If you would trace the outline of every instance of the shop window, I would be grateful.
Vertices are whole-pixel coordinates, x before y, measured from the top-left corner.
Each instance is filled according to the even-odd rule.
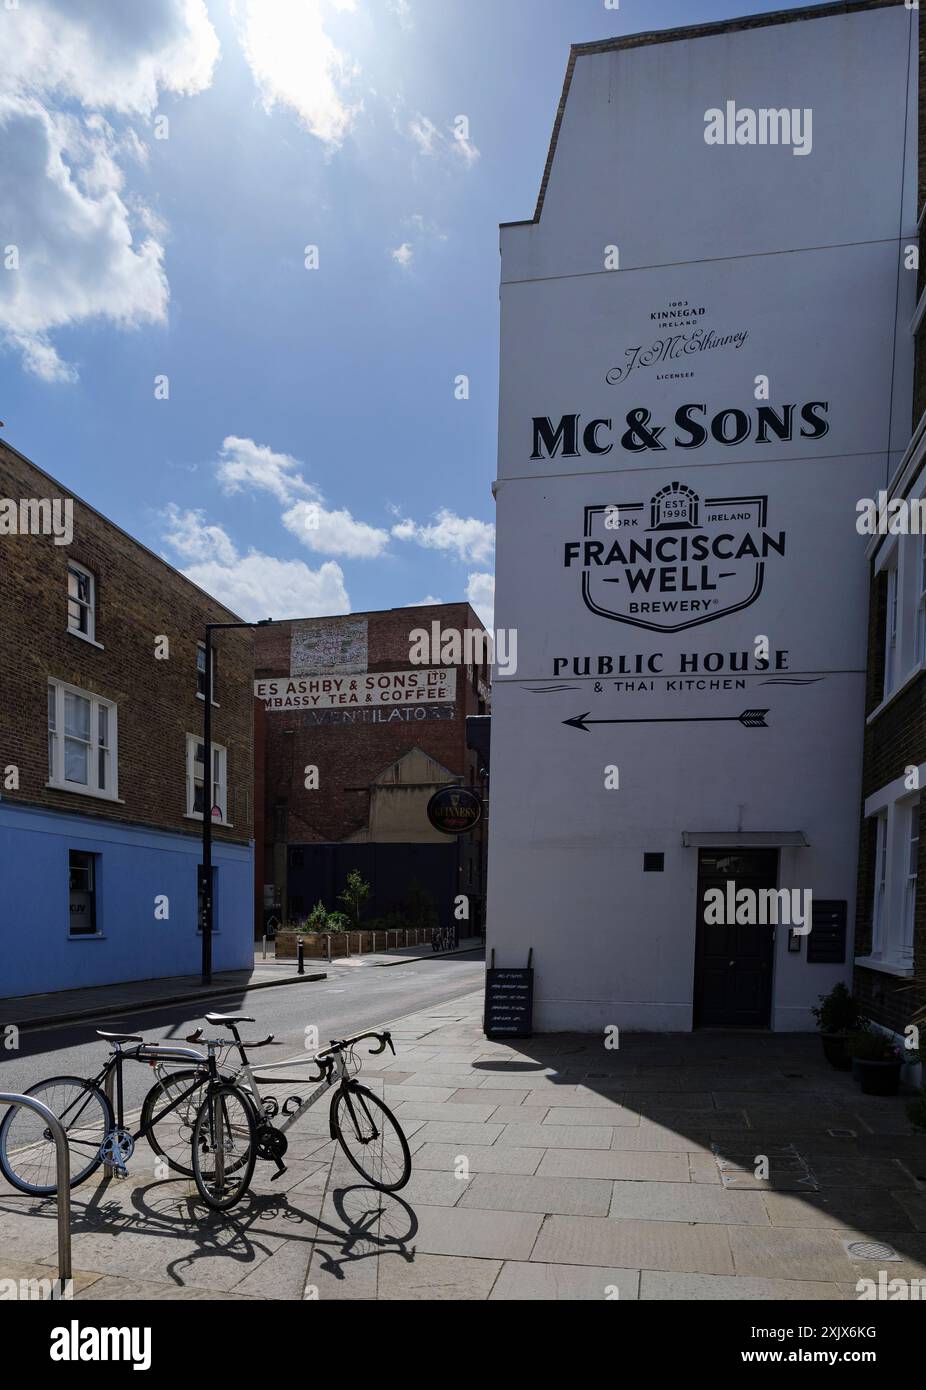
[[[69,928],[68,933],[70,937],[98,936],[97,919],[97,855],[81,851],[70,850],[69,855]]]

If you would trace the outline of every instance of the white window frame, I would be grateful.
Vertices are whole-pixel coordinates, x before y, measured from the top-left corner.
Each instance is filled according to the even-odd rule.
[[[67,632],[94,645],[100,646],[96,641],[96,607],[97,587],[95,574],[85,566],[69,558],[67,565]],[[90,599],[86,603],[70,594],[70,575],[72,571],[85,577],[89,582]],[[71,622],[70,605],[73,601],[87,612],[87,632],[82,631]]]
[[[872,916],[871,951],[873,955],[881,955],[885,924],[888,848],[888,813],[886,809],[875,817],[876,829],[875,880]]]
[[[48,695],[54,692],[53,700],[48,699],[47,718],[49,762],[49,775],[46,787],[113,801],[118,801],[118,709],[115,703],[91,692],[50,677],[47,682]],[[90,737],[88,741],[88,783],[69,781],[65,775],[65,722],[64,717],[65,697],[69,694],[90,703]],[[99,780],[99,762],[101,752],[106,760],[108,786],[101,787]],[[100,741],[100,712],[104,708],[106,712],[107,744]]]
[[[915,666],[926,664],[926,535],[917,538],[919,543],[918,550],[918,562],[915,575],[916,599],[916,629]]]
[[[213,741],[212,745],[213,765],[213,776],[210,788],[209,813],[213,805],[218,804],[222,810],[222,818],[212,823],[229,827],[228,810],[227,747]],[[186,817],[201,821],[203,817],[203,812],[195,810],[195,767],[197,763],[196,752],[198,746],[203,744],[203,736],[188,733],[186,737]],[[204,786],[204,807],[206,802]]]
[[[898,646],[899,574],[898,552],[895,551],[892,562],[887,569],[887,590],[886,605],[883,695],[886,699],[893,691],[898,682]]]
[[[870,954],[855,959],[857,965],[908,978],[913,976],[913,927],[915,923],[916,893],[926,891],[926,885],[919,884],[917,874],[910,872],[911,852],[915,844],[918,858],[920,813],[920,792],[910,788],[914,779],[919,787],[926,787],[926,763],[917,766],[915,779],[904,774],[866,798],[864,809],[865,818],[876,818],[874,880],[872,906]]]
[[[920,814],[919,798],[904,806],[903,845],[904,850],[903,879],[903,900],[900,918],[899,957],[901,962],[913,965],[915,920],[918,873]]]
[[[212,654],[211,685],[212,703],[213,707],[220,707],[215,697],[218,662],[216,649],[213,645]],[[197,686],[196,695],[197,699],[204,700],[204,693],[198,689],[200,672],[198,663],[200,650],[205,654],[206,646],[205,641],[198,641],[197,646]],[[205,673],[203,673],[205,684]]]

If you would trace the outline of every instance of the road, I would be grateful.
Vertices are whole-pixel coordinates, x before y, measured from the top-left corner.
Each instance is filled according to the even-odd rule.
[[[241,1030],[245,1038],[261,1038],[273,1033],[279,1045],[254,1054],[263,1061],[279,1060],[305,1052],[306,1026],[316,1026],[322,1047],[328,1039],[378,1027],[410,1013],[481,988],[484,980],[484,953],[432,958],[398,966],[346,965],[331,964],[325,981],[283,986],[159,1008],[112,1018],[50,1026],[21,1034],[19,1051],[0,1052],[0,1089],[16,1091],[48,1076],[67,1074],[93,1076],[107,1055],[106,1045],[96,1037],[96,1027],[142,1034],[147,1041],[180,1041],[202,1023],[204,1011],[250,1013],[257,1021]],[[140,1105],[153,1080],[149,1067],[133,1064],[124,1066],[126,1108]]]

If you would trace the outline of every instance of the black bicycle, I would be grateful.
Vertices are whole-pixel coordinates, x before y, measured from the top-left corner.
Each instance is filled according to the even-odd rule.
[[[67,1134],[71,1167],[71,1188],[87,1180],[104,1162],[123,1178],[138,1139],[152,1136],[154,1127],[175,1114],[188,1123],[190,1166],[182,1171],[193,1177],[202,1200],[213,1210],[228,1210],[242,1197],[250,1182],[257,1156],[256,1135],[258,1119],[251,1098],[217,1068],[215,1047],[208,1044],[206,1056],[189,1049],[145,1043],[141,1036],[97,1030],[98,1036],[110,1043],[111,1053],[99,1073],[91,1079],[68,1076],[52,1077],[31,1087],[24,1093],[42,1101],[58,1117]],[[10,1184],[27,1195],[48,1196],[57,1191],[55,1144],[50,1130],[36,1113],[24,1107],[12,1105],[0,1123],[0,1170]],[[123,1097],[123,1061],[132,1060],[160,1066],[167,1062],[194,1062],[182,1086],[173,1086],[160,1110],[149,1101],[163,1093],[163,1080],[157,1081],[143,1104],[141,1128],[132,1134],[125,1125]],[[114,1083],[115,1111],[107,1093],[111,1076]]]
[[[227,1069],[231,1084],[245,1092],[257,1114],[256,1155],[277,1164],[276,1178],[286,1171],[282,1161],[288,1147],[287,1130],[336,1082],[329,1113],[330,1137],[338,1142],[351,1164],[372,1186],[384,1191],[397,1191],[409,1181],[412,1165],[408,1143],[399,1123],[386,1104],[354,1078],[361,1065],[355,1049],[364,1039],[374,1039],[379,1045],[368,1050],[372,1056],[394,1048],[390,1032],[368,1032],[332,1043],[309,1061],[318,1067],[317,1075],[307,1077],[254,1075],[245,1049],[273,1044],[273,1035],[256,1044],[240,1040],[237,1024],[255,1021],[251,1016],[206,1014],[207,1023],[229,1029],[230,1038],[205,1039],[199,1028],[186,1040],[215,1050],[227,1049],[219,1068]],[[161,1123],[177,1106],[176,1094],[188,1097],[192,1087],[205,1084],[200,1073],[183,1071],[164,1074],[147,1098],[141,1119],[152,1146],[176,1172],[189,1173],[185,1160],[191,1151],[182,1128]],[[274,1096],[261,1096],[260,1085],[320,1084],[307,1097],[292,1093],[280,1103]],[[289,1070],[299,1064],[289,1061],[264,1065],[262,1072]],[[228,1065],[228,1053],[235,1049],[241,1062],[233,1071]],[[172,1103],[155,1113],[161,1100]]]

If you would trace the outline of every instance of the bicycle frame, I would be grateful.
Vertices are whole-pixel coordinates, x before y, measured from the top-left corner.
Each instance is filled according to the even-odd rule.
[[[286,1078],[294,1085],[320,1083],[305,1100],[292,1096],[287,1098],[273,1116],[268,1114],[258,1084],[283,1084],[275,1078],[256,1074],[247,1057],[246,1047],[256,1045],[242,1042],[237,1027],[232,1026],[228,1048],[237,1050],[241,1065],[231,1074],[233,1083],[241,1086],[254,1097],[255,1109],[260,1120],[276,1119],[278,1114],[285,1118],[273,1127],[283,1134],[312,1107],[324,1092],[334,1084],[348,1093],[348,1107],[355,1125],[356,1121],[350,1099],[350,1090],[353,1077],[348,1068],[346,1056],[352,1045],[368,1037],[386,1038],[392,1048],[390,1034],[366,1033],[353,1038],[341,1040],[337,1047],[326,1049],[310,1060],[320,1069],[317,1076]],[[293,1067],[299,1064],[291,1059],[277,1063],[270,1063],[259,1069],[265,1072]],[[384,1051],[386,1044],[384,1040],[380,1049],[372,1049],[373,1053]],[[293,1100],[298,1102],[295,1109],[286,1108]],[[335,1137],[333,1118],[330,1133]],[[197,1039],[200,1028],[189,1040]]]
[[[335,1082],[333,1071],[337,1069],[339,1086],[351,1080],[343,1054],[339,1054],[333,1065],[325,1069],[318,1086],[305,1100],[301,1100],[296,1109],[289,1110],[285,1109],[295,1097],[288,1097],[281,1106],[279,1113],[285,1120],[275,1126],[281,1132],[285,1132],[295,1124]],[[254,1094],[259,1115],[264,1118],[264,1102],[259,1089],[259,1083],[270,1084],[283,1084],[272,1077],[255,1075],[253,1070],[244,1053],[243,1046],[238,1042],[239,1053],[242,1057],[242,1065],[235,1074],[234,1081]],[[305,1078],[293,1077],[285,1079],[295,1085],[319,1081],[319,1077]],[[298,1065],[292,1061],[267,1065],[263,1070],[268,1071]]]

